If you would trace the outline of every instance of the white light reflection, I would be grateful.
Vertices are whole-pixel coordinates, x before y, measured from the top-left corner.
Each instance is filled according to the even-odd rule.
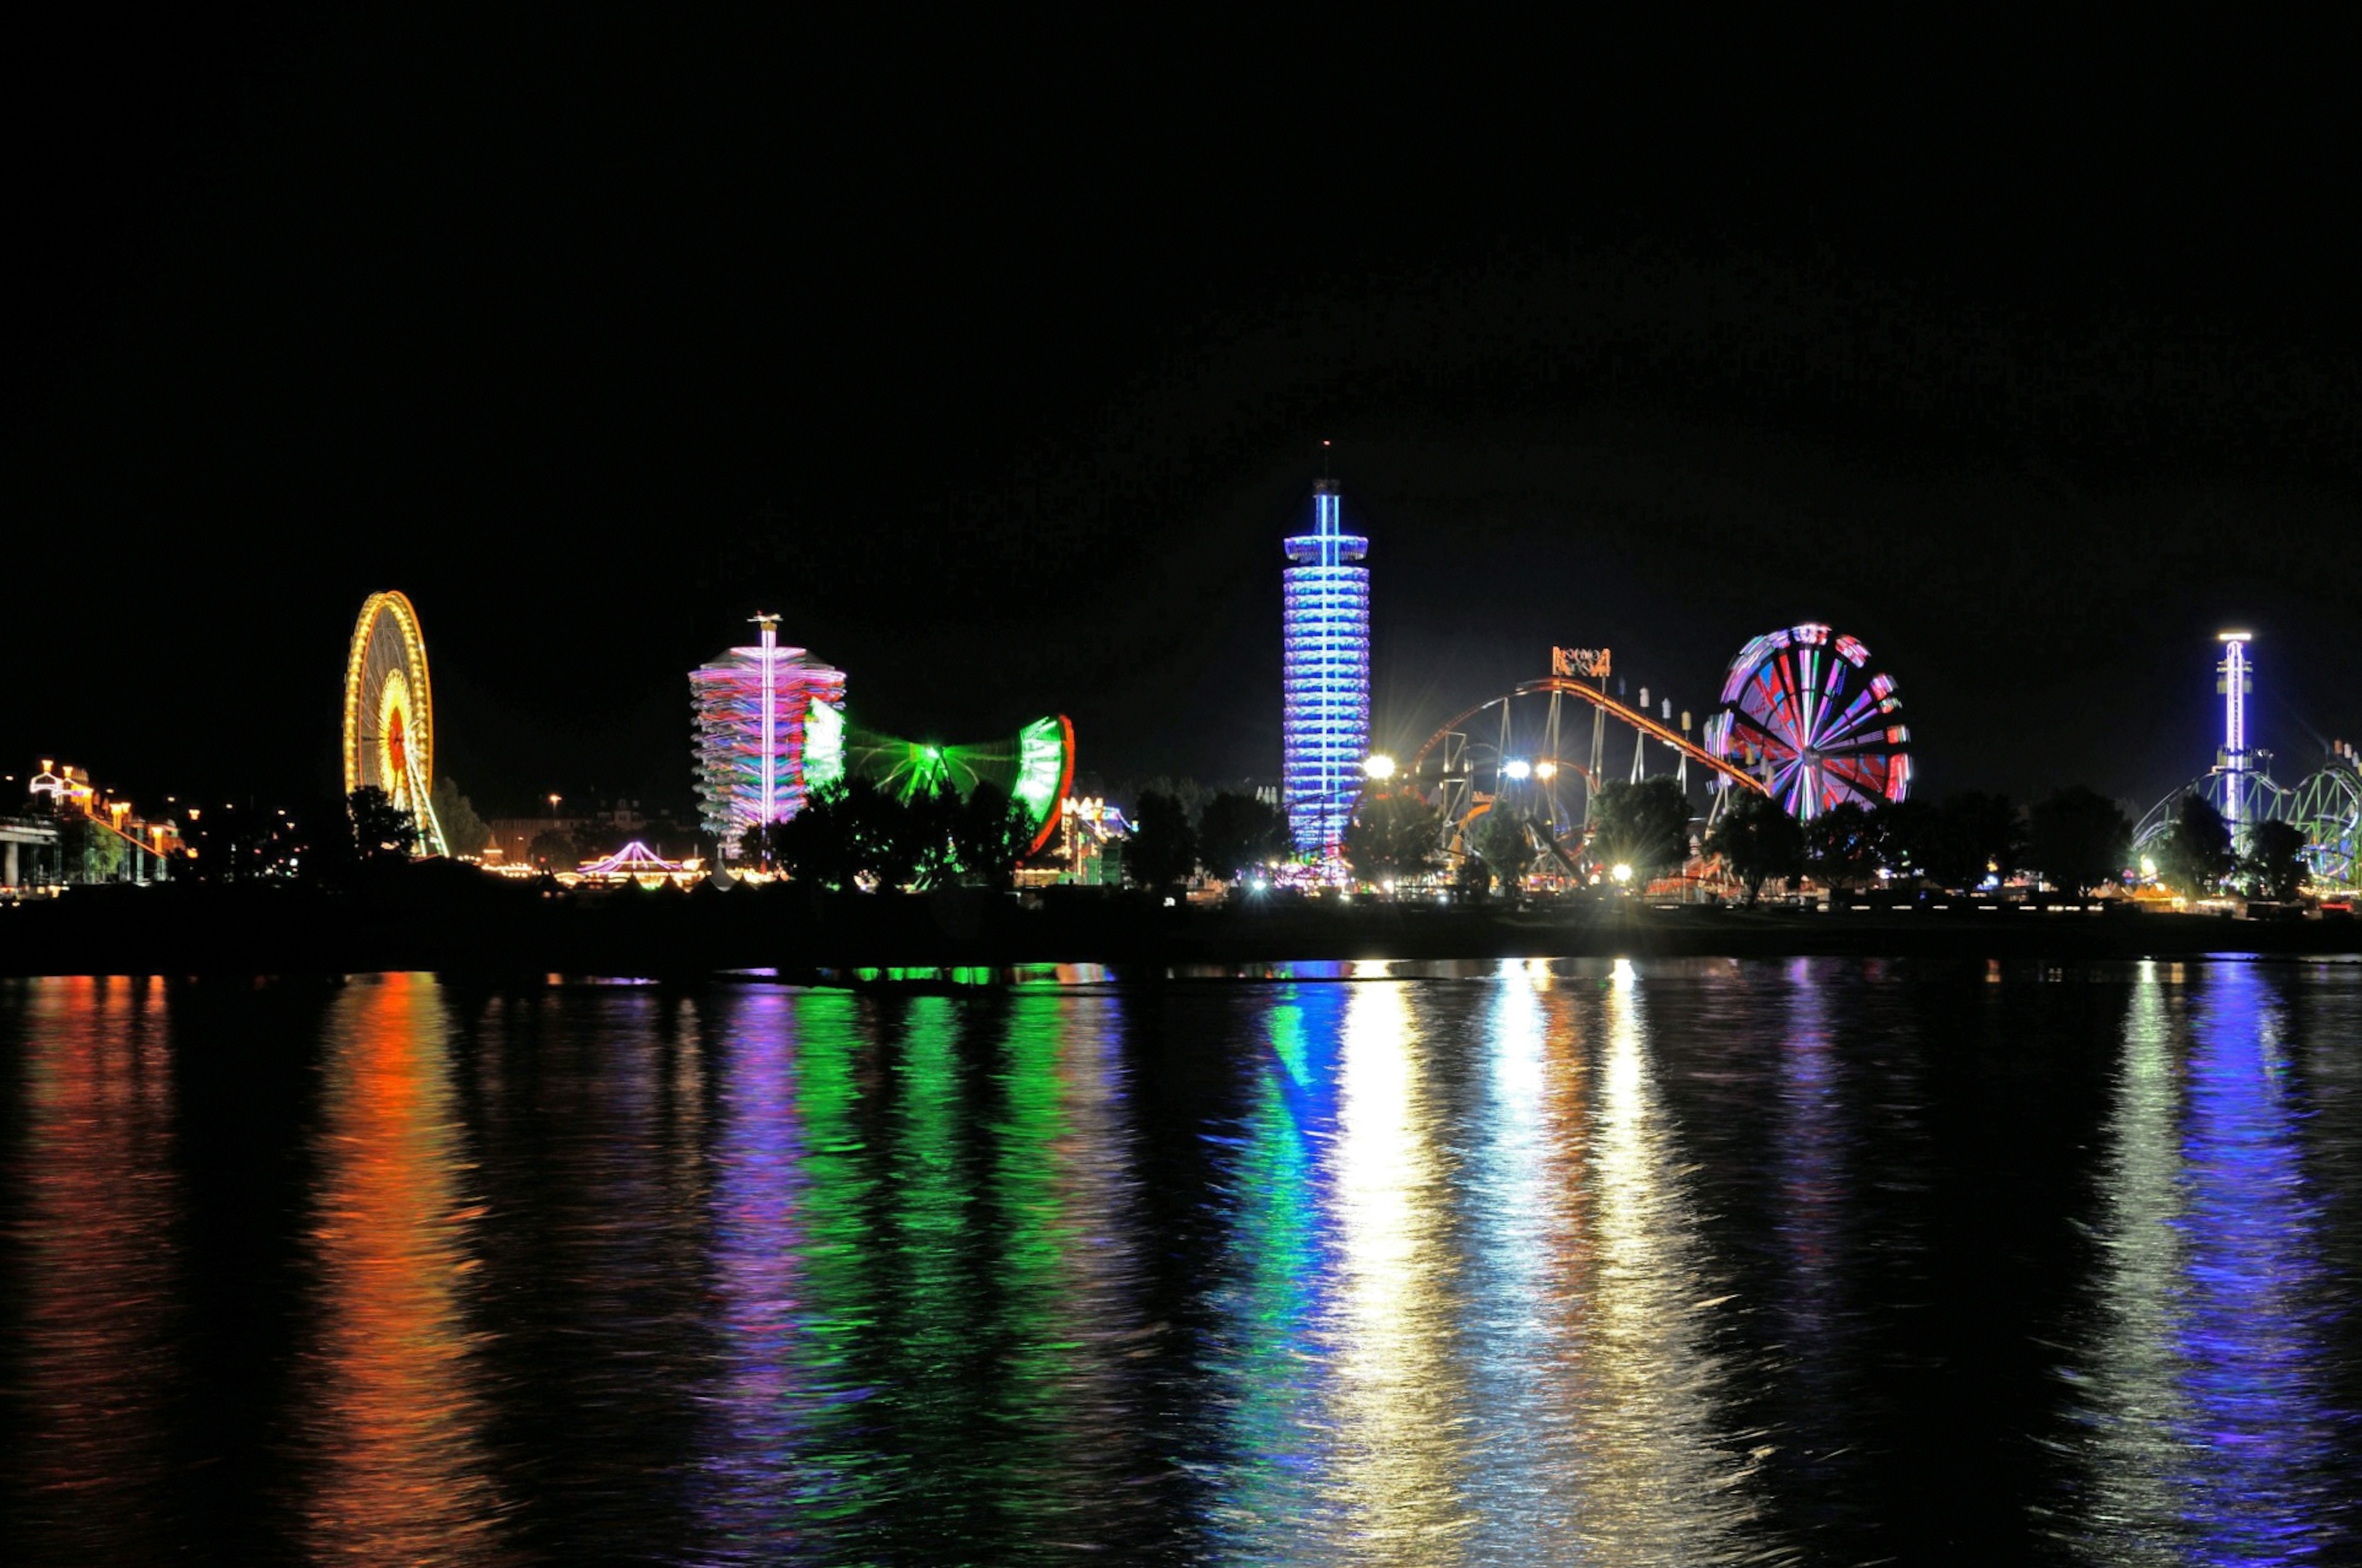
[[[1462,1176],[1470,1240],[1464,1355],[1482,1462],[1470,1477],[1474,1501],[1486,1523],[1470,1555],[1485,1561],[1561,1563],[1579,1557],[1584,1456],[1576,1442],[1583,1375],[1578,1342],[1583,1303],[1594,1281],[1582,1230],[1584,1072],[1576,1053],[1568,997],[1554,991],[1547,960],[1502,963],[1487,1027],[1484,1096],[1474,1118],[1475,1143]]]
[[[1362,1561],[1431,1563],[1458,1555],[1457,1534],[1474,1522],[1462,1494],[1468,1459],[1464,1397],[1451,1375],[1449,1350],[1459,1316],[1448,1285],[1451,1264],[1444,1247],[1447,1207],[1431,1106],[1417,1057],[1419,1042],[1404,983],[1354,986],[1345,1019],[1335,1162],[1343,1270],[1334,1323],[1339,1471],[1331,1477],[1340,1511],[1352,1522]]]
[[[2090,1474],[2094,1520],[2105,1520],[2110,1562],[2158,1564],[2187,1561],[2177,1524],[2176,1474],[2183,1466],[2171,1433],[2187,1429],[2191,1416],[2177,1376],[2175,1304],[2184,1267],[2177,1132],[2180,1096],[2169,1062],[2171,1030],[2153,961],[2145,961],[2135,992],[2111,1121],[2111,1148],[2102,1180],[2104,1211],[2099,1226],[2103,1254],[2099,1344],[2104,1359],[2086,1386],[2089,1403],[2078,1415],[2092,1429]]]
[[[1629,961],[1618,959],[1604,993],[1605,1057],[1591,1148],[1597,1286],[1584,1330],[1582,1437],[1588,1482],[1577,1527],[1599,1560],[1618,1564],[1687,1564],[1721,1560],[1754,1511],[1742,1486],[1754,1461],[1716,1442],[1716,1401],[1724,1376],[1708,1345],[1712,1314],[1727,1304],[1711,1279],[1650,1062],[1643,996]]]

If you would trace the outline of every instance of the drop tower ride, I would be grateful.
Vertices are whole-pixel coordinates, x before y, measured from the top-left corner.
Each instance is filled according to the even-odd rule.
[[[2224,646],[2224,657],[2218,667],[2217,691],[2224,697],[2224,741],[2218,758],[2218,768],[2231,775],[2224,792],[2225,823],[2237,839],[2248,824],[2244,777],[2250,769],[2245,722],[2245,697],[2253,690],[2252,666],[2246,654],[2251,634],[2242,631],[2220,633],[2218,639]]]

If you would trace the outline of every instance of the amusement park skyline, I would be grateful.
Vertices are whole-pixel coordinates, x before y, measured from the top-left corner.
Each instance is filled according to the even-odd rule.
[[[1801,123],[1784,103],[1695,118],[1673,104],[1500,106],[1341,127],[1236,105],[1293,101],[1295,53],[1206,101],[1213,58],[1139,69],[1109,97],[1059,59],[850,47],[839,79],[780,97],[761,72],[779,40],[648,50],[624,36],[474,37],[467,69],[436,41],[326,18],[286,34],[183,33],[108,40],[109,73],[43,102],[75,152],[36,182],[39,303],[25,364],[39,395],[12,468],[17,580],[41,592],[6,624],[0,750],[70,757],[135,791],[319,796],[337,779],[338,677],[356,605],[391,587],[414,602],[434,660],[438,766],[486,803],[517,810],[554,791],[689,799],[686,675],[770,611],[783,638],[848,674],[848,715],[880,734],[960,740],[1070,713],[1085,777],[1280,777],[1282,537],[1308,530],[1327,438],[1346,529],[1369,546],[1370,745],[1407,752],[1449,713],[1548,671],[1552,646],[1613,646],[1620,678],[1704,713],[1739,647],[1772,628],[1825,622],[1868,643],[1910,704],[1915,790],[1996,788],[2023,800],[2079,780],[2142,807],[2212,761],[2218,631],[2254,632],[2253,744],[2293,777],[2327,741],[2361,736],[2362,331],[2318,193],[2347,187],[2334,126],[2267,123],[2199,98],[1995,131],[1942,83],[1916,83],[1935,113]],[[126,617],[175,620],[196,679],[98,655]],[[934,115],[879,116],[867,95],[889,80]],[[1355,91],[1428,102],[1382,69]]]

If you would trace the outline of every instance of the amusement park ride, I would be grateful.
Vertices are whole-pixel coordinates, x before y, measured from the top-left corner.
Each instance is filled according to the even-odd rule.
[[[2248,745],[2245,699],[2254,690],[2254,664],[2250,654],[2251,632],[2231,631],[2218,635],[2224,656],[2217,667],[2216,692],[2224,698],[2224,737],[2214,767],[2168,794],[2145,815],[2136,830],[2135,854],[2152,856],[2176,823],[2183,802],[2193,796],[2205,801],[2220,813],[2238,851],[2246,854],[2254,829],[2268,820],[2288,823],[2303,834],[2307,845],[2301,853],[2317,889],[2350,892],[2355,889],[2356,839],[2362,836],[2362,762],[2351,744],[2331,741],[2327,764],[2291,788],[2280,785],[2270,776],[2271,753]]]
[[[1564,858],[1590,825],[1596,795],[1608,780],[1608,723],[1612,720],[1635,734],[1628,779],[1645,778],[1652,741],[1671,754],[1672,776],[1686,791],[1694,763],[1712,791],[1707,820],[1718,815],[1733,789],[1768,797],[1797,818],[1810,819],[1842,802],[1873,805],[1904,799],[1911,780],[1910,739],[1893,679],[1872,668],[1868,647],[1824,624],[1806,623],[1769,633],[1748,643],[1728,666],[1719,707],[1693,741],[1693,717],[1665,699],[1652,714],[1646,687],[1635,707],[1607,693],[1613,654],[1606,648],[1553,648],[1551,674],[1466,709],[1443,723],[1413,755],[1407,770],[1422,794],[1433,778],[1447,852],[1463,852],[1473,823],[1496,804],[1507,803],[1551,842],[1540,846]],[[1578,715],[1590,710],[1587,743]]]
[[[448,854],[447,845],[432,803],[434,730],[427,662],[415,610],[403,592],[386,591],[371,594],[362,607],[349,648],[344,698],[343,732],[344,787],[348,796],[367,786],[382,790],[395,807],[410,813],[417,828],[416,853],[423,856]]]
[[[849,777],[866,778],[898,798],[945,785],[964,794],[990,780],[1029,812],[1037,830],[1029,853],[1041,847],[1058,827],[1060,803],[1073,782],[1074,733],[1064,714],[1036,720],[1010,740],[957,745],[903,741],[857,729],[844,716],[844,674],[778,640],[778,616],[755,616],[760,637],[755,646],[735,648],[690,674],[697,727],[697,785],[708,827],[733,847],[748,826],[794,816],[811,790]],[[447,855],[449,845],[432,802],[435,724],[427,661],[415,608],[401,591],[370,594],[361,610],[349,647],[344,697],[344,779],[347,794],[374,785],[417,823],[416,855]],[[598,862],[585,872],[634,878],[679,871],[677,867]]]
[[[734,854],[745,830],[758,823],[786,821],[802,808],[810,791],[858,777],[900,799],[946,786],[965,795],[988,780],[1027,811],[1036,832],[1026,853],[1038,852],[1058,828],[1060,803],[1072,786],[1074,727],[1063,713],[1034,720],[1009,740],[957,745],[907,741],[860,729],[846,718],[844,673],[777,639],[778,616],[757,614],[758,644],[735,648],[690,673],[697,729],[697,782],[705,826]]]

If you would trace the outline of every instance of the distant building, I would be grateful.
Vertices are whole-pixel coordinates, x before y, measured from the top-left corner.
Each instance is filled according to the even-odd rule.
[[[28,814],[12,824],[0,862],[6,887],[162,881],[169,878],[173,859],[184,849],[178,824],[172,821],[149,822],[134,813],[130,802],[95,786],[83,768],[44,758],[40,771],[28,783]]]
[[[487,846],[488,856],[510,866],[531,865],[535,861],[530,846],[543,834],[554,832],[574,838],[593,826],[593,819],[580,815],[557,816],[546,814],[538,817],[491,819],[486,823],[492,835]]]
[[[547,864],[548,869],[568,869],[579,860],[613,853],[633,839],[644,840],[652,853],[677,858],[699,854],[696,823],[679,819],[672,809],[660,806],[651,813],[639,800],[622,798],[585,812],[490,819],[486,824],[491,835],[485,851],[486,860],[511,867]],[[570,847],[557,855],[535,855],[533,845],[552,832],[567,839]]]
[[[799,649],[777,645],[777,616],[757,615],[759,644],[737,648],[690,673],[695,726],[695,783],[705,827],[733,857],[747,827],[789,819],[802,807],[809,790],[841,777],[844,767],[844,674]]]
[[[1342,532],[1340,492],[1326,478],[1315,487],[1313,532],[1283,542],[1289,566],[1284,571],[1284,635],[1283,800],[1297,850],[1333,859],[1361,789],[1369,737],[1369,571],[1360,562],[1367,556],[1368,539]]]

